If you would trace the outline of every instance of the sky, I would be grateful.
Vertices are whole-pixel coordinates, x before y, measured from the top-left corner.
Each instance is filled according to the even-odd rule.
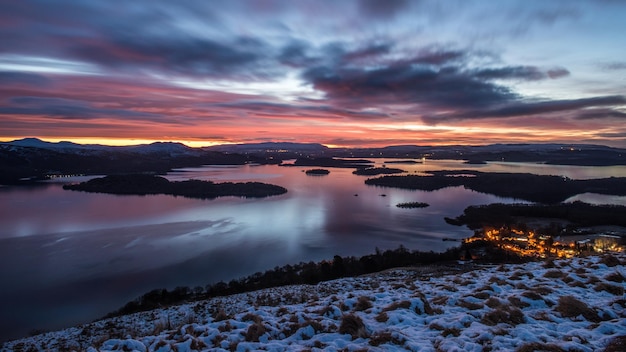
[[[513,143],[592,143],[626,148],[626,0],[481,1],[463,0],[344,0],[259,0],[255,1],[153,0],[116,1],[84,0],[22,0],[0,2],[0,141],[32,136],[51,141],[68,140],[81,143],[134,144],[155,141],[178,141],[192,146],[273,141],[320,143],[337,147],[372,147],[390,145],[431,145]]]

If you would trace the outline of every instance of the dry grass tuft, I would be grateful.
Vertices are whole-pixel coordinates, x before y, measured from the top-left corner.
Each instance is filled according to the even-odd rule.
[[[489,298],[492,295],[488,292],[480,291],[482,292],[473,292],[471,296],[475,297],[475,298],[484,300]]]
[[[517,308],[508,306],[501,306],[492,310],[484,315],[481,320],[481,323],[492,326],[496,325],[500,323],[505,323],[514,326],[525,322],[525,317],[522,311]]]
[[[519,297],[513,296],[511,296],[507,298],[510,303],[514,306],[520,308],[525,308],[530,306],[530,304],[521,300]]]
[[[376,321],[382,323],[388,321],[389,317],[387,313],[383,311],[384,312],[380,312],[375,318]]]
[[[570,282],[567,284],[571,287],[573,287],[586,288],[586,284],[578,280],[574,280]]]
[[[620,273],[616,271],[606,276],[605,277],[606,280],[618,283],[621,283],[626,282],[626,278]]]
[[[515,271],[509,278],[509,280],[511,280],[515,281],[522,280],[525,275],[525,273],[519,271]]]
[[[444,305],[448,301],[449,297],[445,296],[439,296],[432,299],[432,303],[438,305]]]
[[[605,291],[614,295],[620,295],[620,296],[624,294],[624,287],[622,286],[614,285],[603,282],[600,282],[594,286],[594,290],[598,292],[601,291]]]
[[[493,284],[494,283],[500,286],[506,285],[510,283],[509,282],[503,279],[496,276],[492,276],[488,281],[488,282]]]
[[[474,303],[463,300],[459,300],[456,305],[467,309],[470,310],[475,310],[483,308],[484,305],[480,303]]]
[[[538,312],[533,315],[532,316],[533,319],[537,320],[548,321],[552,322],[553,321],[551,316],[548,312],[544,311],[539,311],[541,312]]]
[[[368,336],[368,332],[362,320],[359,316],[352,314],[347,314],[342,317],[341,323],[339,329],[339,333],[343,334],[347,334],[351,335],[353,339],[360,338],[364,338]]]
[[[502,305],[502,303],[499,299],[494,297],[490,297],[485,303],[489,308],[494,308],[498,307]]]
[[[542,298],[543,297],[539,294],[533,291],[526,291],[521,294],[521,295],[532,300],[541,300]]]
[[[379,346],[383,344],[391,344],[401,346],[406,342],[406,338],[395,336],[398,335],[388,331],[380,331],[374,333],[371,337],[369,343],[372,346]]]
[[[255,323],[260,323],[262,322],[262,318],[259,316],[255,314],[251,313],[248,313],[242,317],[241,320],[242,321],[251,321]]]
[[[436,314],[440,314],[444,311],[438,308],[433,308],[424,294],[420,292],[419,292],[414,295],[414,296],[419,298],[422,302],[424,311],[422,312],[419,311],[418,307],[416,307],[416,313],[419,314],[424,313],[430,315]]]
[[[153,332],[152,330],[152,335],[159,335],[161,332],[172,329],[172,325],[170,321],[169,316],[165,316],[167,317],[162,317],[156,321],[154,323]]]
[[[542,276],[545,278],[563,278],[567,275],[566,274],[559,270],[549,270]]]
[[[586,283],[589,284],[595,284],[601,282],[603,281],[596,276],[592,275],[590,275]]]
[[[267,331],[264,325],[260,323],[252,323],[254,324],[250,325],[245,335],[245,340],[249,342],[259,342],[259,338],[267,332]]]
[[[213,316],[213,320],[216,322],[227,320],[231,318],[228,314],[227,315],[223,309],[219,309]]]
[[[547,269],[555,268],[556,266],[553,258],[548,258],[544,263],[542,266]]]
[[[536,342],[526,343],[518,347],[515,351],[518,352],[563,352],[567,351],[557,345],[553,344],[547,344]]]
[[[540,285],[536,285],[538,286],[533,286],[531,290],[535,292],[540,295],[547,295],[555,291],[552,289],[546,286]]]
[[[614,337],[605,348],[603,352],[621,352],[626,351],[626,335],[622,335],[620,336]]]
[[[571,318],[576,317],[582,315],[586,319],[593,322],[600,322],[601,320],[597,313],[592,309],[587,306],[587,304],[579,300],[572,296],[562,296],[558,298],[558,303],[554,310],[560,313],[562,317]]]
[[[611,254],[606,254],[608,255],[604,255],[599,262],[600,264],[604,264],[609,267],[613,267],[621,264],[620,260],[618,258]]]
[[[391,311],[399,309],[409,309],[411,306],[411,302],[406,300],[402,301],[397,301],[392,303],[388,306],[382,309],[384,310],[381,311],[386,312]]]
[[[363,311],[372,308],[372,303],[370,298],[366,296],[360,296],[357,301],[355,308],[356,311]]]

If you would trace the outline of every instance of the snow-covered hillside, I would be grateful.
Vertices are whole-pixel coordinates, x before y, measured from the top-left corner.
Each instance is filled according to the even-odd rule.
[[[626,339],[625,254],[511,265],[477,266],[468,265],[423,267],[412,269],[397,269],[361,277],[336,280],[312,286],[290,286],[219,298],[101,321],[77,327],[6,343],[1,350],[28,350],[155,351],[231,350],[237,351],[260,350],[282,351],[289,350],[335,350],[494,351],[596,351],[600,350],[625,351]]]

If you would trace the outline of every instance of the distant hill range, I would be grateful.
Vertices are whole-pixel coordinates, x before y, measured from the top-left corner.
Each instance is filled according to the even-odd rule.
[[[192,148],[179,143],[163,142],[142,145],[126,146],[84,145],[70,142],[49,143],[35,138],[27,138],[10,142],[0,143],[0,184],[15,184],[28,183],[48,178],[51,175],[88,174],[93,175],[139,173],[165,173],[175,168],[198,166],[210,164],[219,165],[240,165],[248,163],[276,163],[277,161],[260,156],[224,153],[200,148]]]
[[[479,146],[454,145],[450,146],[429,146],[407,145],[390,146],[377,148],[329,148],[319,144],[281,143],[259,143],[253,144],[220,145],[206,148],[206,149],[232,153],[244,153],[275,158],[290,159],[304,157],[324,157],[385,158],[442,159],[465,160],[469,163],[502,162],[530,162],[565,165],[607,166],[612,165],[626,165],[626,149],[615,148],[600,145],[576,144],[498,144]]]
[[[429,146],[405,145],[376,148],[331,148],[315,143],[270,142],[247,144],[230,144],[199,148],[192,148],[180,143],[166,142],[129,146],[111,146],[88,144],[84,145],[66,141],[56,143],[46,142],[36,138],[26,138],[9,142],[0,143],[0,184],[14,184],[43,179],[49,175],[78,174],[113,174],[147,172],[164,173],[174,168],[188,167],[212,164],[240,165],[245,163],[276,164],[288,159],[349,157],[360,158],[446,159],[465,160],[469,163],[502,162],[534,162],[551,164],[600,166],[615,165],[626,165],[626,150],[598,145],[534,144],[498,144],[482,146]]]

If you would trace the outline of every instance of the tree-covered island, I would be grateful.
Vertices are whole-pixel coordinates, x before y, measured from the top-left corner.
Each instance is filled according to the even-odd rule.
[[[192,180],[173,182],[159,176],[144,174],[132,174],[128,175],[110,175],[105,177],[92,179],[78,184],[63,185],[63,189],[99,193],[104,193],[126,195],[138,195],[161,194],[180,196],[191,198],[212,199],[219,197],[230,196],[250,198],[259,198],[283,194],[287,192],[285,188],[276,185],[257,182],[235,183],[230,182],[216,183],[210,181]]]

